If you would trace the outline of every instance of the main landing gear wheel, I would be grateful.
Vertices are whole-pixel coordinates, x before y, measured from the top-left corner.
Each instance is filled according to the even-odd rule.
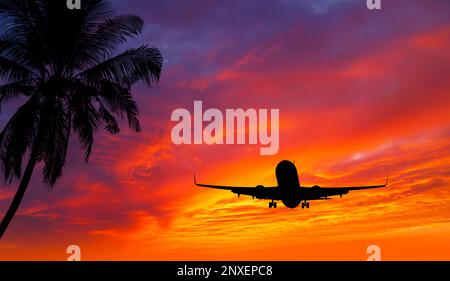
[[[272,208],[273,204],[272,202],[269,202],[269,208]]]
[[[305,208],[305,203],[303,201],[301,204],[302,209]]]
[[[274,202],[273,205],[274,208],[277,208],[277,202]]]
[[[306,206],[309,210],[309,202],[306,202]]]
[[[277,208],[277,202],[269,202],[269,208],[273,208],[271,207],[276,208]]]

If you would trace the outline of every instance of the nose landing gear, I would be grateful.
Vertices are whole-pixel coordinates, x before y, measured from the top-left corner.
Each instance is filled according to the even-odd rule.
[[[309,202],[305,201],[306,202],[302,202],[301,207],[302,205],[302,209],[306,207],[307,208],[309,209]]]

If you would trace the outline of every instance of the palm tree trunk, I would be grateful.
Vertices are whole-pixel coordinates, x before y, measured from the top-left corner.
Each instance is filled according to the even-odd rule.
[[[5,232],[13,218],[22,200],[27,189],[29,183],[32,176],[36,161],[35,153],[31,153],[31,154],[26,167],[20,183],[18,188],[9,208],[6,213],[0,224],[0,239],[2,238]]]

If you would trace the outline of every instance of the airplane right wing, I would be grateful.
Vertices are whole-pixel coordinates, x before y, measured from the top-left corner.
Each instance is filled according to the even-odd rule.
[[[388,183],[389,176],[388,175],[384,184],[373,185],[363,186],[358,186],[336,187],[323,187],[317,186],[309,187],[305,189],[308,193],[308,197],[314,200],[325,198],[327,198],[331,196],[337,196],[337,195],[341,196],[347,194],[351,191],[369,189],[379,188],[386,187]]]
[[[196,186],[211,188],[225,190],[229,190],[234,193],[239,195],[245,195],[254,197],[260,199],[281,200],[281,196],[279,190],[276,186],[269,187],[265,187],[261,185],[254,187],[225,186],[217,185],[203,184],[197,183],[196,179],[194,174],[194,182]]]

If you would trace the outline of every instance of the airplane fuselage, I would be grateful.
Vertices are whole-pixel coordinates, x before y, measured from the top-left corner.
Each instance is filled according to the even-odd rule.
[[[303,198],[301,190],[300,182],[297,170],[295,166],[291,161],[283,160],[277,165],[275,173],[276,173],[276,177],[282,196],[282,201],[285,206],[289,208],[296,208],[301,202],[307,198]]]

